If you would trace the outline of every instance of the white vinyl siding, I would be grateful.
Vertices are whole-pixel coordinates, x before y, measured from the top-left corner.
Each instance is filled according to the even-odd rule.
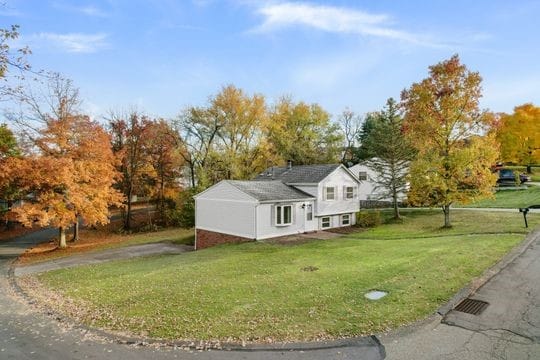
[[[335,228],[354,225],[356,224],[356,218],[354,213],[343,213],[345,214],[332,215],[320,217],[318,218],[318,222],[319,230],[324,230],[330,228]],[[330,227],[323,227],[323,219],[325,219],[325,222],[328,223],[328,218],[330,223]],[[346,219],[346,214],[347,215],[349,216],[349,224],[345,219],[345,224],[343,221],[344,219],[344,215]]]
[[[199,198],[195,200],[196,212],[196,228],[217,232],[239,236],[251,239],[255,239],[255,208],[256,204],[248,202],[244,202],[233,200],[233,201],[221,199],[217,200]]]
[[[392,200],[389,196],[384,196],[382,191],[376,189],[376,184],[374,180],[377,176],[373,169],[363,164],[357,164],[348,169],[353,173],[358,176],[361,182],[358,186],[357,197],[358,200],[371,200],[390,201]],[[406,199],[406,192],[400,192],[398,195],[399,200],[403,200]]]
[[[221,182],[209,188],[195,197],[195,228],[253,239],[256,237],[255,210],[257,203],[255,199],[239,190],[233,186],[225,182]]]
[[[304,213],[305,209],[303,208],[304,202],[294,202],[296,203],[282,204],[259,204],[257,207],[257,239],[264,239],[281,236],[303,233],[306,231],[317,230],[318,226],[318,222],[314,221],[311,222],[313,228],[306,228],[305,214]],[[292,223],[287,226],[277,226],[275,223],[276,209],[276,205],[292,205]],[[305,203],[312,204],[310,201]]]
[[[318,199],[314,211],[314,216],[318,217],[335,215],[347,213],[354,213],[359,211],[359,201],[355,201],[358,197],[358,188],[359,184],[355,177],[350,174],[346,169],[339,167],[319,183]],[[346,187],[352,187],[357,189],[353,194],[356,196],[352,199],[346,199]],[[334,188],[334,200],[326,201],[326,188]],[[339,226],[340,222],[338,218],[337,220],[333,221],[333,226]]]

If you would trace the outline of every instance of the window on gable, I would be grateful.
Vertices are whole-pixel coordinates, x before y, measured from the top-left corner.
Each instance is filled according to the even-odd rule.
[[[354,199],[356,195],[356,188],[352,186],[344,186],[344,190],[343,188],[344,194],[344,199],[351,200],[349,199]]]
[[[275,208],[275,224],[278,226],[284,226],[292,224],[292,205],[277,205]]]
[[[325,187],[325,200],[336,200],[335,187]]]
[[[364,181],[368,180],[367,179],[367,172],[363,171],[360,171],[358,176],[359,180]]]

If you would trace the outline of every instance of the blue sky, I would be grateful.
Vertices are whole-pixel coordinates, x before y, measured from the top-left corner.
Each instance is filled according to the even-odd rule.
[[[225,84],[233,84],[251,93],[262,93],[272,100],[287,93],[297,100],[316,102],[335,115],[347,107],[360,114],[380,109],[388,97],[399,97],[400,91],[427,76],[427,67],[457,53],[470,69],[480,72],[484,80],[482,106],[491,110],[510,112],[514,106],[529,102],[540,105],[540,52],[540,1],[445,1],[441,0],[409,1],[382,0],[372,1],[326,1],[172,0],[90,0],[86,1],[44,0],[7,0],[7,5],[0,9],[2,27],[18,23],[22,34],[17,44],[28,44],[33,52],[30,61],[34,68],[57,71],[72,79],[80,89],[86,111],[96,116],[107,114],[108,110],[136,107],[154,116],[173,117],[188,105],[202,105]]]

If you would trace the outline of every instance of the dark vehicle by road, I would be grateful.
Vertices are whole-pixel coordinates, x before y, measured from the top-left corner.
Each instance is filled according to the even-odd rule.
[[[513,170],[509,169],[499,169],[498,172],[499,176],[497,180],[497,184],[500,186],[509,186],[516,185],[517,180],[518,178],[515,174]],[[519,183],[522,184],[528,181],[530,181],[530,177],[528,175],[524,174],[519,174]]]

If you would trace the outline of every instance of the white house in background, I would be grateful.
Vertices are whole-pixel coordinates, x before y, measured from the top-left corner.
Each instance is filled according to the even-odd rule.
[[[250,181],[223,180],[195,196],[195,223],[196,233],[195,248],[200,249],[223,243],[231,243],[265,239],[269,238],[353,225],[356,220],[355,213],[359,211],[358,190],[359,180],[346,168],[338,163],[328,165],[316,165],[273,167],[268,169]]]
[[[386,201],[391,202],[393,198],[384,195],[384,191],[377,189],[377,185],[375,180],[377,175],[375,171],[364,163],[360,163],[350,167],[348,170],[358,178],[360,182],[358,193],[359,200],[367,200]],[[406,193],[400,192],[398,195],[398,200],[401,201],[406,199]]]

